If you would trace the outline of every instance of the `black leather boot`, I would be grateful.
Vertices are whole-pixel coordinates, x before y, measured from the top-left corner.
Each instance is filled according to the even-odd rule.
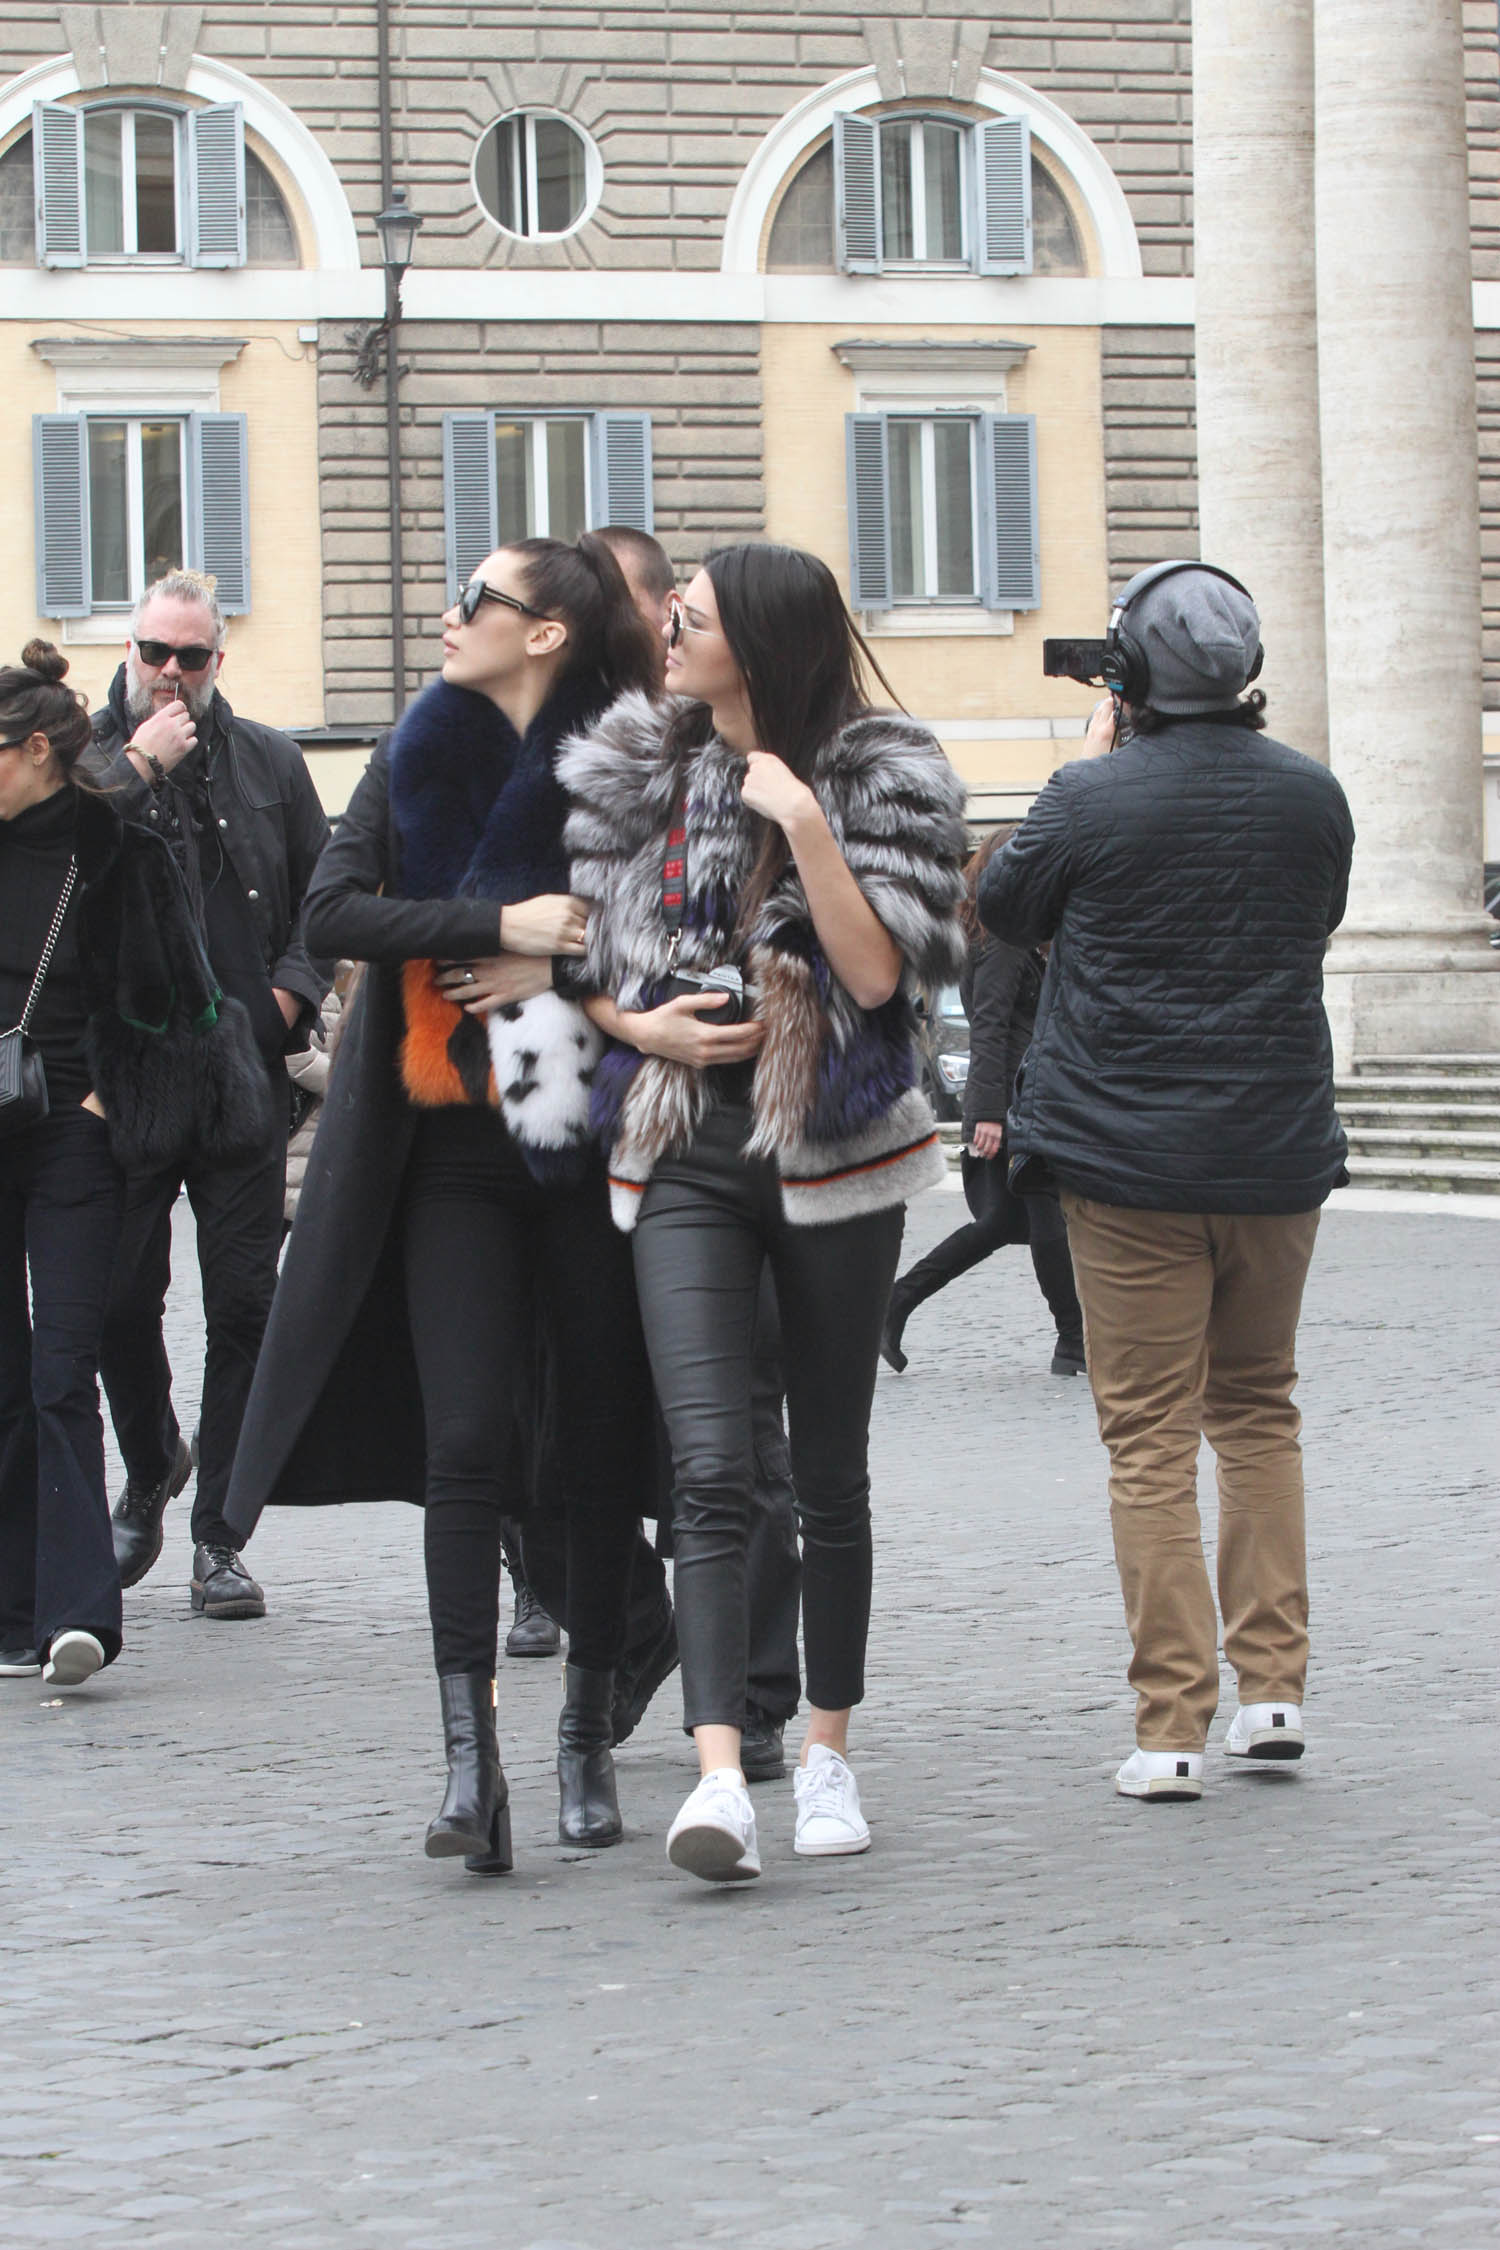
[[[521,1527],[516,1520],[501,1518],[501,1545],[506,1567],[514,1588],[514,1618],[504,1644],[506,1655],[514,1658],[549,1657],[557,1654],[560,1646],[560,1628],[542,1605],[526,1576],[523,1558]]]
[[[903,1281],[897,1281],[892,1288],[880,1343],[880,1355],[895,1372],[904,1372],[909,1360],[901,1347],[904,1325],[921,1298],[909,1290]]]
[[[463,1857],[469,1871],[485,1874],[509,1873],[513,1864],[507,1784],[499,1760],[494,1717],[494,1681],[485,1673],[458,1673],[438,1677],[448,1768],[448,1785],[441,1811],[428,1828],[425,1849],[430,1858]]]
[[[122,1588],[130,1588],[144,1578],[159,1558],[164,1540],[164,1515],[167,1504],[183,1490],[197,1463],[187,1440],[179,1432],[173,1463],[164,1476],[154,1483],[143,1485],[127,1474],[126,1485],[112,1513],[112,1537]]]
[[[584,1671],[569,1660],[564,1666],[565,1700],[559,1721],[557,1766],[560,1792],[559,1837],[564,1844],[599,1849],[620,1841],[623,1832],[611,1752],[614,1673]]]

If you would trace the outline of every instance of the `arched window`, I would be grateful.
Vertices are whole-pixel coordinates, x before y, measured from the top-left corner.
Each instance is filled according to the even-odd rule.
[[[830,137],[805,158],[784,189],[771,226],[765,262],[769,272],[829,272],[837,269],[834,145]],[[1081,275],[1087,271],[1079,230],[1066,196],[1050,170],[1033,153],[1029,158],[1033,273],[1050,276]],[[914,146],[909,133],[895,143],[887,166],[884,133],[881,137],[882,180],[881,221],[883,264],[919,262],[912,244]],[[920,262],[965,264],[963,251],[945,256],[933,251],[932,240],[953,241],[954,142],[923,134],[920,154],[924,251]]]
[[[117,261],[205,266],[297,266],[300,262],[296,232],[285,200],[264,161],[245,144],[240,105],[229,103],[191,110],[157,103],[114,101],[78,106],[39,104],[34,129],[21,133],[0,158],[0,262],[76,267]]]

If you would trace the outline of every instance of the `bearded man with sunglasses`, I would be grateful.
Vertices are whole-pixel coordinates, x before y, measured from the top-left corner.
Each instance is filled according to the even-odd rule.
[[[223,1512],[230,1470],[275,1282],[282,1233],[288,1098],[283,1056],[306,1045],[332,977],[329,965],[310,959],[300,937],[303,896],[330,830],[298,747],[288,735],[234,713],[217,685],[227,631],[211,579],[183,569],[155,582],[135,608],[125,656],[93,725],[92,778],[112,790],[125,817],[162,833],[178,861],[221,991],[246,1005],[275,1095],[276,1131],[263,1153],[248,1163],[155,1171],[132,1176],[101,1351],[101,1372],[128,1479],[114,1512],[114,1540],[123,1586],[142,1579],[161,1554],[165,1507],[191,1475],[195,1459],[176,1418],[162,1324],[170,1271],[172,1209],[184,1184],[194,1211],[205,1317],[206,1343],[193,1519],[193,1611],[222,1620],[264,1616],[265,1595],[242,1564]]]

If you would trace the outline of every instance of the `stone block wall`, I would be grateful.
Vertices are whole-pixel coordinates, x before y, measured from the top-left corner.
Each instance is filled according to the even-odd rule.
[[[631,323],[529,324],[512,328],[477,322],[423,323],[403,327],[400,342],[407,604],[406,677],[408,692],[415,692],[436,669],[440,618],[446,602],[442,428],[445,411],[494,407],[504,411],[631,409],[651,413],[656,532],[677,562],[695,561],[714,544],[753,536],[764,525],[759,328],[752,325],[663,326]],[[320,339],[320,469],[324,591],[326,716],[330,724],[387,722],[390,714],[389,549],[383,384],[368,392],[355,384],[347,326],[328,322]]]
[[[1103,331],[1102,366],[1108,557],[1112,590],[1146,564],[1172,556],[1196,556],[1199,552],[1193,335],[1189,328],[1119,327]]]

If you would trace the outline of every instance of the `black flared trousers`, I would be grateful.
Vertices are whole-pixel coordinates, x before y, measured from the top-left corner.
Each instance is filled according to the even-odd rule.
[[[98,1376],[99,1346],[124,1201],[124,1179],[111,1154],[106,1124],[79,1106],[0,1143],[0,1644],[46,1649],[53,1634],[68,1627],[92,1632],[111,1661],[120,1651],[122,1608],[106,1492]]]
[[[553,1391],[554,1457],[567,1528],[570,1660],[585,1670],[609,1671],[623,1652],[633,1543],[653,1471],[653,1408],[628,1243],[610,1221],[603,1167],[596,1159],[576,1184],[538,1184],[496,1113],[458,1107],[428,1112],[420,1122],[405,1181],[402,1220],[407,1298],[426,1427],[425,1554],[436,1671],[494,1671],[497,1649],[501,1517],[525,1510],[528,1450],[516,1438],[536,1412],[537,1333],[545,1337]]]
[[[754,1332],[762,1266],[769,1261],[781,1318],[791,1461],[802,1540],[804,1638],[809,1702],[822,1709],[840,1710],[862,1701],[872,1582],[868,1432],[882,1322],[902,1237],[899,1205],[819,1228],[788,1224],[775,1164],[741,1155],[753,1123],[745,1106],[726,1103],[711,1110],[687,1152],[659,1164],[645,1193],[634,1239],[642,1317],[673,1458],[674,1583],[687,1725],[741,1725],[746,1703],[747,1641],[746,1549],[755,1470],[751,1393]]]

